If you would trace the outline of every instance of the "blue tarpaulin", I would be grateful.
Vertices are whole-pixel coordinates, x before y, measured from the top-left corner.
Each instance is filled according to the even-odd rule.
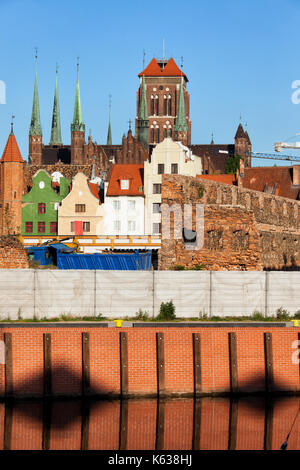
[[[103,254],[105,253],[93,254],[79,254],[75,253],[73,254],[61,253],[58,249],[57,256],[57,267],[60,269],[84,269],[95,270],[93,269],[102,270],[151,270],[152,264],[152,252],[140,253],[137,251],[134,253],[111,253]]]

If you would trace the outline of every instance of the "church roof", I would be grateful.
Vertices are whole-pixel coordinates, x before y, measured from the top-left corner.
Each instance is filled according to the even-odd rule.
[[[144,75],[145,76],[158,76],[162,77],[171,76],[183,76],[188,82],[188,79],[186,75],[181,71],[175,62],[173,58],[170,58],[165,67],[162,69],[155,58],[153,58],[146,68],[138,75],[140,77]]]
[[[18,162],[23,163],[24,161],[22,157],[15,137],[13,133],[11,133],[8,138],[2,157],[0,161],[3,162]]]
[[[246,138],[244,130],[242,124],[240,123],[238,127],[235,135],[235,139],[238,138]]]

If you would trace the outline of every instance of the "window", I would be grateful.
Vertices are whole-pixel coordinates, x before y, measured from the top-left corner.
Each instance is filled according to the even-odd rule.
[[[50,222],[50,233],[57,233],[57,222]]]
[[[115,220],[113,225],[114,229],[114,231],[118,232],[119,230],[120,232],[121,224],[120,220]]]
[[[156,95],[155,100],[155,115],[159,115],[159,100],[158,95]]]
[[[158,164],[158,174],[163,174],[164,172],[164,164]]]
[[[154,115],[154,97],[155,96],[151,95],[151,109],[150,114],[153,115]]]
[[[81,213],[86,211],[86,207],[85,204],[75,204],[75,212],[79,213],[80,211]]]
[[[153,184],[153,194],[161,194],[161,184]]]
[[[16,199],[17,194],[15,190],[14,193],[14,199]]]
[[[128,202],[128,208],[130,211],[134,211],[136,207],[136,201],[131,201],[133,200],[129,201]]]
[[[161,211],[161,204],[159,203],[153,203],[153,213],[160,213]]]
[[[134,221],[128,221],[128,231],[133,232],[136,230],[136,222]]]
[[[33,222],[26,222],[25,225],[25,232],[28,233],[32,233],[33,231]]]
[[[121,180],[121,190],[128,190],[129,188],[129,180]]]
[[[71,222],[71,232],[74,232],[75,230],[75,226],[74,222]]]
[[[164,138],[168,137],[167,136],[167,130],[164,126],[163,133]]]
[[[163,113],[165,117],[167,114],[167,98],[165,94],[164,96]]]
[[[46,204],[44,203],[39,203],[38,206],[38,214],[45,214],[46,210]]]
[[[160,234],[161,232],[161,223],[153,223],[153,234]]]
[[[151,128],[150,137],[151,142],[153,143],[154,141],[154,128]]]
[[[156,142],[158,143],[160,139],[160,130],[158,126],[156,129]]]
[[[171,95],[169,95],[168,100],[168,115],[171,116],[172,114],[172,99]]]
[[[83,222],[83,232],[90,232],[90,222]]]
[[[38,233],[45,233],[45,222],[38,222]]]
[[[113,203],[113,207],[115,211],[119,211],[120,209],[120,201],[116,200],[114,200]]]
[[[177,163],[173,163],[172,165],[171,163],[171,173],[174,174],[178,174],[178,165]]]

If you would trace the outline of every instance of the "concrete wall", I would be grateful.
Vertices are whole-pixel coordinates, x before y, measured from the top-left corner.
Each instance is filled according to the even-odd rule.
[[[269,315],[275,315],[278,308],[282,307],[293,314],[300,309],[300,274],[296,272],[250,272],[244,271],[236,272],[192,271],[154,271],[150,272],[70,270],[66,271],[53,270],[11,269],[1,269],[0,274],[0,318],[17,319],[19,313],[23,318],[44,317],[51,318],[64,314],[70,314],[74,316],[101,315],[110,318],[121,318],[127,316],[135,316],[139,309],[148,312],[150,316],[157,316],[161,303],[172,300],[176,308],[176,316],[183,318],[197,317],[201,314],[224,316],[250,316],[256,311]]]

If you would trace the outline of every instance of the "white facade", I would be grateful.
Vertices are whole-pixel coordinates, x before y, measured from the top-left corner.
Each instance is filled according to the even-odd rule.
[[[144,197],[138,196],[106,196],[104,207],[104,229],[105,235],[144,235]]]
[[[201,158],[192,154],[191,150],[180,142],[175,142],[169,137],[167,137],[153,149],[151,157],[151,162],[145,160],[144,167],[144,183],[145,205],[145,235],[159,234],[162,231],[160,226],[161,220],[160,208],[161,200],[161,192],[162,174],[178,174],[186,176],[195,176],[202,173],[202,165]]]

